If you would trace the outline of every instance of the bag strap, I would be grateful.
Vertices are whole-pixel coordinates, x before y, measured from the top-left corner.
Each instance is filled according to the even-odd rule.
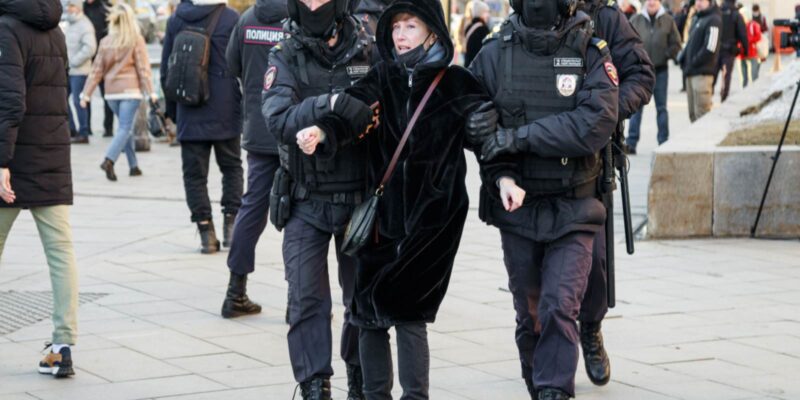
[[[218,8],[212,13],[211,20],[209,24],[206,28],[209,38],[212,37],[215,29],[222,13],[226,6],[222,4],[216,7]]]
[[[393,173],[396,167],[403,149],[420,115],[422,110],[428,101],[433,92],[443,77],[447,68],[445,67],[438,73],[428,88],[425,94],[416,109],[406,128],[402,137],[379,186],[376,191],[376,195],[382,195],[384,186],[387,184]]]

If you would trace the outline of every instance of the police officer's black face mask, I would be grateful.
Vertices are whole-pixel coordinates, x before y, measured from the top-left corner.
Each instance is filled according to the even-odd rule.
[[[523,10],[522,14],[523,22],[529,27],[539,29],[550,29],[554,27],[558,24],[560,17],[557,1],[555,0],[525,0],[523,3]]]
[[[308,32],[311,36],[324,39],[330,38],[333,34],[335,27],[336,12],[335,5],[335,1],[331,1],[319,7],[313,11],[300,0],[296,0],[299,13],[299,24],[304,31]]]

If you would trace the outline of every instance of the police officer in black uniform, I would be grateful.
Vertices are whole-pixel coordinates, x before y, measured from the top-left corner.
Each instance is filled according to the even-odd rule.
[[[242,81],[244,118],[242,146],[247,152],[248,169],[247,180],[247,191],[244,195],[232,229],[232,240],[227,262],[230,273],[228,288],[220,314],[227,319],[261,312],[261,306],[250,300],[246,293],[247,274],[254,272],[256,244],[267,224],[269,194],[275,173],[279,165],[277,145],[274,136],[268,132],[261,111],[261,97],[263,77],[267,67],[269,51],[284,38],[282,19],[287,17],[286,0],[257,0],[255,5],[244,12],[233,30],[226,52],[226,58],[230,71]]]
[[[347,366],[349,399],[362,399],[362,379],[358,349],[358,329],[349,323],[349,304],[353,294],[355,261],[339,251],[344,229],[355,205],[359,204],[365,191],[365,152],[363,146],[354,146],[343,149],[321,147],[312,157],[304,154],[298,149],[296,135],[302,128],[313,125],[317,118],[331,110],[331,102],[321,95],[342,91],[367,73],[373,63],[373,39],[351,15],[347,0],[288,0],[289,19],[284,27],[290,36],[272,50],[264,80],[262,111],[268,128],[278,139],[281,167],[276,175],[270,202],[270,219],[279,229],[284,228],[283,255],[289,294],[288,317],[290,326],[288,338],[290,356],[295,378],[299,383],[304,399],[330,399],[330,378],[333,374],[331,363],[331,301],[327,257],[331,236],[335,238],[345,313],[341,341],[341,355]],[[341,110],[342,104],[337,102],[333,106],[339,114],[348,115],[348,110]]]
[[[619,121],[625,121],[637,110],[649,102],[655,83],[655,71],[639,36],[613,0],[579,0],[578,9],[588,13],[592,19],[594,36],[607,42],[613,62],[619,74]],[[610,362],[603,344],[601,329],[601,323],[608,310],[606,244],[605,228],[595,235],[592,267],[588,286],[582,303],[579,317],[581,342],[585,368],[588,376],[595,385],[604,385],[610,381]]]
[[[482,220],[500,229],[509,282],[517,317],[516,339],[525,380],[532,399],[561,400],[574,396],[574,382],[578,359],[579,332],[576,322],[591,267],[593,243],[605,220],[605,208],[596,195],[601,165],[600,152],[608,142],[616,124],[618,112],[618,76],[604,41],[592,38],[590,17],[582,12],[575,13],[576,2],[572,0],[514,0],[510,3],[515,12],[485,44],[470,68],[487,89],[496,108],[486,107],[468,118],[469,135],[483,139],[481,167],[482,187],[479,213]]]

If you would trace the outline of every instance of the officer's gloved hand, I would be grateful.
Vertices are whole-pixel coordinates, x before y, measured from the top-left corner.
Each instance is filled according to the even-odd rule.
[[[331,111],[346,120],[354,127],[360,131],[364,129],[372,123],[373,111],[367,104],[345,93],[339,93],[334,95]]]
[[[468,143],[477,146],[481,145],[484,141],[497,131],[498,114],[494,105],[492,102],[484,102],[481,106],[468,116],[466,124],[466,139]]]
[[[501,154],[515,154],[520,152],[522,150],[517,146],[516,137],[516,129],[512,129],[499,127],[494,136],[489,137],[484,143],[481,150],[481,159],[484,161],[489,161]]]

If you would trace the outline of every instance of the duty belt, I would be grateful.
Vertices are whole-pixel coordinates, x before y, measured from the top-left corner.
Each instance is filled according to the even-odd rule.
[[[308,188],[301,184],[296,183],[292,183],[291,191],[293,199],[300,200],[312,200],[334,204],[344,204],[355,205],[360,204],[363,200],[363,194],[361,191],[334,193],[322,193],[309,191]]]
[[[599,179],[595,178],[566,191],[557,193],[538,194],[526,195],[524,203],[526,205],[530,204],[535,200],[551,197],[565,197],[571,199],[579,199],[597,196],[598,191],[597,184]]]

